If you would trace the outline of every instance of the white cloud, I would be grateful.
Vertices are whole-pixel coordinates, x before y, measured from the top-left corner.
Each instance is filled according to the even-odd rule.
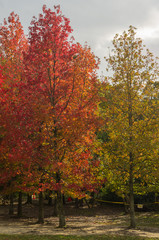
[[[155,7],[154,7],[150,10],[148,18],[146,20],[144,25],[143,23],[143,26],[138,29],[138,33],[137,35],[143,39],[148,40],[154,39],[158,39],[159,37],[159,9]]]
[[[137,36],[141,38],[146,40],[151,39],[155,39],[159,38],[159,26],[157,27],[152,28],[154,27],[144,27],[140,29],[139,30],[137,34]]]
[[[42,5],[44,4],[53,9],[53,5],[60,4],[63,14],[71,20],[71,26],[74,30],[73,35],[75,36],[75,40],[83,44],[86,41],[98,57],[102,58],[107,55],[109,51],[108,47],[112,47],[111,43],[116,33],[122,34],[124,30],[128,30],[130,24],[137,28],[137,35],[143,39],[147,47],[157,54],[159,51],[159,12],[159,0],[86,0],[88,1],[82,0],[34,0],[0,0],[0,22],[3,22],[3,18],[8,17],[10,12],[13,11],[19,15],[23,26],[26,33],[33,15],[37,16],[42,10]],[[99,68],[103,71],[103,65]]]

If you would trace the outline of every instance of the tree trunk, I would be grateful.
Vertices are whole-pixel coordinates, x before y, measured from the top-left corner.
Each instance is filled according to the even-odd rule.
[[[32,196],[29,194],[27,194],[27,200],[25,204],[32,204]]]
[[[80,199],[79,200],[79,206],[82,207],[84,206],[84,199],[82,198]]]
[[[48,206],[52,206],[53,204],[52,197],[48,197]]]
[[[125,214],[128,214],[130,211],[129,212],[130,208],[130,197],[126,194],[122,197],[124,205]]]
[[[17,215],[17,217],[20,217],[18,218],[22,217],[22,192],[19,192],[18,201]]]
[[[130,178],[129,182],[130,194],[130,228],[134,228],[136,227],[135,216],[134,200],[134,196],[133,183],[133,157],[131,151],[130,154]]]
[[[62,195],[63,199],[63,204],[65,205],[66,204],[65,195],[64,194]]]
[[[14,213],[14,198],[13,194],[10,194],[10,198],[9,211],[9,215],[13,215]]]
[[[91,192],[91,198],[89,202],[92,208],[94,207],[95,201],[95,193],[93,192]]]
[[[85,197],[84,200],[86,204],[88,207],[89,208],[91,208],[89,204],[89,203]]]
[[[57,197],[55,197],[54,202],[53,215],[54,216],[58,216],[57,202]]]
[[[75,208],[79,208],[79,202],[78,198],[75,198]]]
[[[134,198],[134,193],[133,178],[134,180],[133,172],[134,164],[133,147],[133,133],[132,135],[133,129],[132,130],[133,124],[133,117],[132,102],[132,98],[131,94],[132,88],[132,82],[131,75],[128,77],[130,78],[128,82],[128,117],[130,133],[129,138],[129,148],[130,146],[129,154],[129,158],[130,170],[129,175],[130,173],[129,179],[129,183],[130,201],[130,228],[134,228],[136,227],[135,218]]]
[[[48,206],[53,206],[53,200],[51,196],[52,195],[52,191],[49,191],[48,200]]]
[[[41,191],[39,194],[39,212],[38,219],[38,223],[43,224],[44,222],[44,209],[43,198],[43,194]]]
[[[57,199],[58,209],[59,223],[59,227],[61,228],[65,227],[66,223],[65,221],[65,217],[63,205],[63,196],[60,190],[57,192]]]

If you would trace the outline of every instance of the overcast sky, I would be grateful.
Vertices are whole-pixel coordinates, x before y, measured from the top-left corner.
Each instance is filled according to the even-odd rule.
[[[13,11],[19,15],[26,34],[27,34],[30,23],[33,16],[38,16],[38,14],[42,12],[42,7],[44,4],[53,9],[53,6],[60,4],[63,14],[70,19],[70,24],[73,29],[73,35],[77,41],[83,44],[87,42],[96,56],[100,57],[101,61],[99,74],[105,74],[105,63],[104,58],[108,53],[108,47],[111,47],[111,42],[116,33],[121,33],[129,28],[130,25],[137,27],[138,36],[142,38],[147,47],[153,52],[155,56],[159,56],[159,0],[0,0],[0,22],[2,23],[4,18],[7,18],[12,11]]]

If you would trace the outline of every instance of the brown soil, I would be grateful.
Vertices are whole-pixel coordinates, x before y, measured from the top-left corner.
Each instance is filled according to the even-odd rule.
[[[128,228],[129,216],[124,214],[123,208],[119,206],[112,206],[108,205],[100,206],[96,206],[93,208],[89,209],[86,207],[76,209],[73,204],[68,204],[65,206],[66,220],[66,226],[64,229],[58,228],[58,218],[52,216],[53,208],[45,205],[45,224],[37,224],[38,205],[31,205],[25,204],[27,205],[23,205],[23,217],[20,219],[16,218],[16,205],[15,208],[15,215],[11,217],[8,214],[8,206],[0,206],[0,234],[26,234],[49,235],[80,235],[103,234],[126,235],[133,235],[147,237],[152,237],[159,238],[159,229],[152,228],[140,229],[133,230]]]

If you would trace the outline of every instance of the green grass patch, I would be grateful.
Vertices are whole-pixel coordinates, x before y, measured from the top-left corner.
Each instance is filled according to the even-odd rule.
[[[151,227],[158,228],[159,226],[159,214],[153,213],[155,214],[149,213],[145,213],[145,214],[137,216],[137,225],[139,226],[143,226],[148,227],[146,226]]]
[[[148,238],[133,236],[117,236],[105,235],[101,235],[83,236],[64,236],[60,235],[52,236],[48,236],[28,235],[0,235],[0,240],[155,240],[158,238]]]

